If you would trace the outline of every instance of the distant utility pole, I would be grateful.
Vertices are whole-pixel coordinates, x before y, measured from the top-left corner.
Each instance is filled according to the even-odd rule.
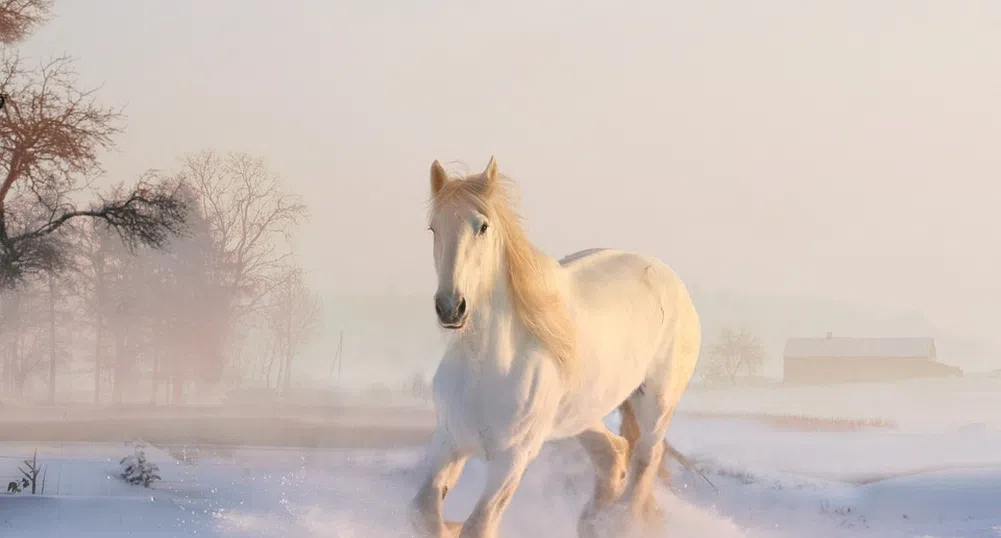
[[[332,381],[334,378],[334,371],[336,365],[337,376],[335,380],[339,382],[341,378],[342,366],[342,358],[343,330],[340,330],[338,347],[331,365],[330,376]]]

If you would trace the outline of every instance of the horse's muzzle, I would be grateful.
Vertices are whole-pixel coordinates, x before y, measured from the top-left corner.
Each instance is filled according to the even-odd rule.
[[[451,294],[442,294],[440,293],[435,295],[435,308],[438,319],[441,326],[448,329],[460,329],[464,324],[467,316],[466,301],[464,297],[460,294],[455,293]]]

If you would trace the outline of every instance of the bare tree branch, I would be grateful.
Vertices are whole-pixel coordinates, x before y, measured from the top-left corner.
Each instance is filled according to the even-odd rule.
[[[172,236],[183,234],[190,207],[188,202],[178,194],[176,185],[165,182],[154,183],[149,179],[152,173],[144,177],[137,186],[127,191],[120,185],[110,198],[102,201],[85,210],[68,210],[0,243],[0,289],[14,286],[25,274],[42,271],[60,271],[66,269],[72,249],[68,241],[56,232],[75,219],[87,217],[103,222],[108,229],[115,232],[129,250],[133,252],[140,246],[162,249]]]
[[[39,27],[51,19],[53,0],[1,0],[0,5],[0,43],[8,45],[24,40]]]
[[[6,121],[0,122],[0,170],[5,168],[0,186],[0,212],[15,182],[24,181],[41,190],[67,190],[77,183],[80,177],[101,172],[98,158],[100,153],[114,148],[113,137],[123,132],[120,123],[124,117],[120,111],[97,105],[94,98],[95,90],[80,91],[77,87],[77,78],[71,58],[63,56],[30,68],[17,52],[5,51],[0,58],[0,90],[9,96],[1,113]]]

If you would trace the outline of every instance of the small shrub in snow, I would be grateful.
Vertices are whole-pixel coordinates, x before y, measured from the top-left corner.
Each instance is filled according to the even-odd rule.
[[[120,462],[122,468],[121,477],[127,482],[133,485],[140,485],[149,488],[154,481],[162,479],[158,474],[159,470],[157,465],[147,460],[143,445],[138,444],[134,446],[134,455],[124,457]]]
[[[26,491],[30,488],[31,494],[41,493],[44,494],[44,485],[45,475],[43,471],[43,466],[37,462],[37,449],[31,459],[27,459],[22,462],[18,469],[23,476],[19,481],[12,481],[8,483],[7,492],[12,494]],[[38,481],[41,476],[41,482]],[[39,492],[39,485],[41,489]]]

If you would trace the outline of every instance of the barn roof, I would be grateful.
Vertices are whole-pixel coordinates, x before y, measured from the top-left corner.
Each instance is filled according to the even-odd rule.
[[[935,359],[936,355],[933,338],[864,338],[828,337],[826,338],[791,338],[787,340],[784,352],[784,358],[835,357],[883,357],[906,358],[924,358]]]

